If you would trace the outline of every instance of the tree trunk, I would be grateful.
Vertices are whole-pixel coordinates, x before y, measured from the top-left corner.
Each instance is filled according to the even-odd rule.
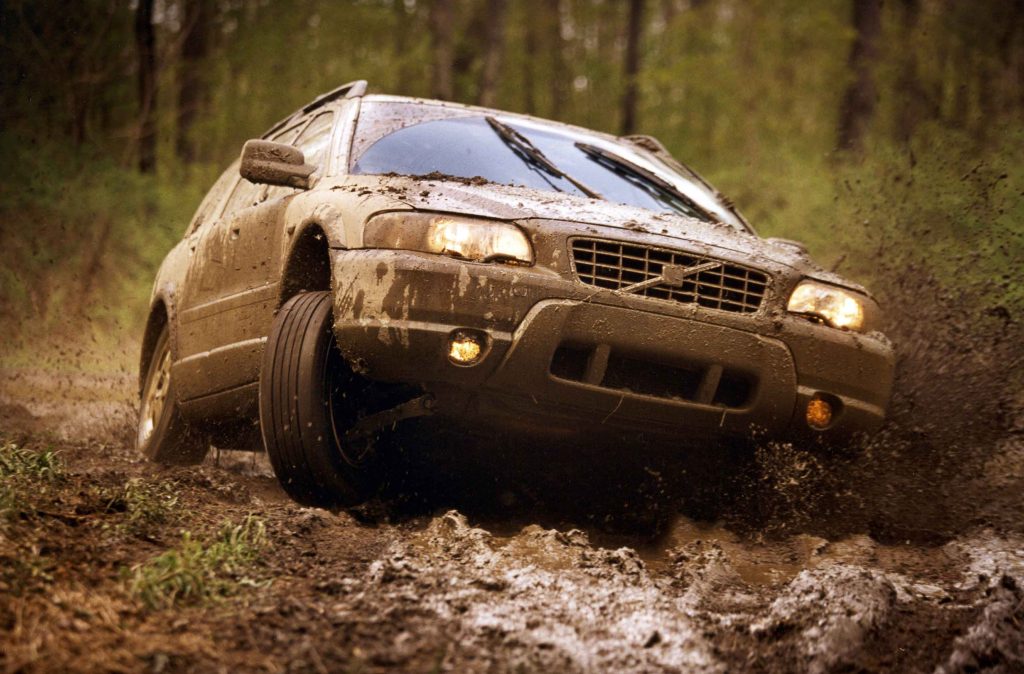
[[[853,20],[856,36],[849,58],[849,66],[854,76],[846,91],[841,107],[838,135],[838,145],[841,150],[857,150],[861,148],[875,108],[876,98],[876,89],[873,69],[878,56],[878,45],[881,29],[881,0],[853,0]]]
[[[453,96],[453,32],[452,28],[453,18],[452,0],[432,0],[429,9],[429,24],[433,49],[433,60],[432,95],[436,98],[451,100]]]
[[[393,5],[394,15],[393,39],[394,59],[394,69],[396,82],[395,93],[402,95],[410,95],[414,93],[409,88],[409,68],[407,60],[407,36],[412,28],[410,19],[407,15],[405,4],[402,0],[395,0]]]
[[[74,90],[79,87],[72,85],[68,87],[71,113],[70,120],[71,133],[73,141],[76,146],[82,145],[86,139],[88,114],[87,107],[83,94]]]
[[[679,9],[675,0],[662,0],[662,20],[666,27],[670,27],[677,14]]]
[[[1013,85],[1008,103],[1011,110],[1016,106],[1018,115],[1024,110],[1024,42],[1017,38],[1014,42],[1017,46],[1006,52],[1006,61]],[[1024,36],[1024,32],[1021,28],[1024,23],[1024,0],[1017,0],[1014,4],[1014,13],[1017,18],[1016,22],[1018,33]],[[1012,92],[1016,93],[1015,97]]]
[[[192,127],[206,100],[206,87],[202,70],[208,51],[208,38],[211,3],[205,0],[184,0],[184,10],[183,37],[181,52],[177,116],[176,153],[181,160],[192,163],[196,158],[196,150],[192,135]]]
[[[987,86],[984,82],[979,86],[980,105],[982,116],[982,123],[987,131],[992,129],[991,121],[1012,112],[1016,102],[1013,87],[1015,73],[1013,69],[1015,47],[1024,46],[1021,39],[1024,35],[1024,0],[1016,0],[1011,3],[1006,3],[999,17],[1002,21],[995,44],[995,58],[982,62],[982,78],[989,81]]]
[[[642,29],[644,0],[630,0],[627,39],[624,64],[625,86],[622,100],[620,133],[624,135],[635,133],[637,125],[638,78],[640,62],[640,43],[642,36]]]
[[[139,118],[138,153],[138,169],[145,174],[155,171],[156,151],[156,134],[155,123],[156,89],[155,34],[153,23],[153,0],[139,0],[135,18],[135,37],[138,60]]]
[[[535,56],[538,47],[537,32],[537,12],[542,11],[536,0],[530,0],[526,3],[527,11],[527,20],[524,27],[523,44],[523,50],[526,56],[522,60],[522,85],[523,96],[522,111],[526,114],[532,115],[537,114],[537,109],[535,83]]]
[[[549,54],[550,58],[550,93],[551,97],[550,116],[554,119],[562,119],[569,90],[568,74],[564,52],[564,43],[561,32],[562,0],[555,0],[545,18]]]
[[[505,43],[505,18],[507,5],[506,0],[488,0],[485,19],[486,23],[484,34],[484,59],[481,73],[478,100],[479,105],[491,107],[495,104],[497,91],[497,87]]]
[[[898,95],[897,93],[898,106],[896,114],[896,139],[904,143],[909,141],[917,125],[922,119],[926,105],[926,94],[919,80],[917,50],[913,41],[921,9],[920,0],[901,0],[900,5],[902,14],[901,23],[903,46],[901,50],[899,73],[897,79]]]

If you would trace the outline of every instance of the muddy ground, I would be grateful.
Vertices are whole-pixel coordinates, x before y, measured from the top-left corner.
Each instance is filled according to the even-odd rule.
[[[22,480],[19,503],[0,524],[0,667],[7,672],[65,671],[470,672],[897,671],[901,672],[1024,671],[1024,423],[1018,408],[1000,409],[998,430],[974,430],[969,453],[950,450],[966,426],[909,424],[845,455],[768,444],[747,457],[705,457],[683,462],[586,455],[547,461],[531,455],[525,472],[503,454],[479,461],[475,470],[431,470],[435,457],[397,458],[416,480],[395,483],[370,505],[347,513],[300,507],[283,495],[261,455],[216,450],[201,467],[161,468],[141,461],[129,446],[134,409],[133,375],[57,374],[10,368],[0,373],[0,430],[5,444],[58,452],[62,475]],[[228,581],[223,595],[150,606],[132,585],[132,569],[182,544],[182,531],[199,540],[252,514],[264,522],[267,540],[251,563],[222,572]],[[126,493],[125,484],[166,503],[156,507],[109,495]]]

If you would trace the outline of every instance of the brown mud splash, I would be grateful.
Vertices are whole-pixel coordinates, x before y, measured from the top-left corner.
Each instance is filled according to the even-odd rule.
[[[830,538],[862,532],[886,543],[940,544],[973,528],[988,527],[1019,533],[1024,529],[1024,329],[1021,307],[1002,303],[1009,283],[1024,283],[1024,278],[1008,280],[956,274],[956,269],[984,269],[981,253],[964,253],[955,259],[937,261],[925,257],[920,242],[929,241],[926,231],[914,246],[915,232],[908,229],[904,246],[881,245],[875,254],[874,283],[889,317],[887,332],[895,343],[898,355],[896,389],[884,431],[856,446],[837,452],[811,447],[769,444],[757,448],[753,464],[737,486],[738,499],[715,514],[736,530],[755,536],[806,533]],[[993,244],[1008,233],[992,231]]]
[[[35,507],[49,515],[27,515],[2,530],[0,556],[38,570],[21,590],[0,600],[2,666],[42,672],[74,664],[81,671],[158,668],[168,671],[262,668],[272,671],[514,671],[909,671],[1019,670],[1024,665],[1021,590],[1024,579],[1024,537],[990,528],[966,529],[946,543],[883,543],[864,533],[823,536],[801,530],[750,534],[724,520],[717,524],[680,516],[664,521],[657,535],[609,530],[605,519],[586,520],[583,527],[534,523],[557,519],[572,508],[536,509],[498,491],[494,498],[505,514],[478,498],[462,499],[465,513],[407,514],[390,524],[386,515],[371,523],[289,503],[261,463],[239,453],[219,452],[195,468],[160,469],[137,459],[125,446],[55,442],[69,464],[70,478]],[[179,538],[179,528],[200,529],[252,511],[265,518],[272,546],[259,571],[273,583],[213,606],[150,612],[126,595],[119,569],[157,554]],[[177,484],[183,518],[137,537],[111,534],[125,513],[93,508],[93,486],[113,486],[131,478]],[[607,478],[604,505],[645,500]],[[600,505],[593,489],[587,505]]]

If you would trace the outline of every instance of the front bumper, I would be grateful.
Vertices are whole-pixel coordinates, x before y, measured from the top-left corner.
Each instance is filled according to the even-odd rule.
[[[414,384],[436,395],[438,414],[553,433],[624,430],[676,437],[707,438],[763,432],[774,438],[809,435],[838,440],[877,428],[883,420],[892,385],[893,353],[885,339],[839,331],[788,315],[738,315],[591,288],[547,270],[461,262],[447,258],[404,251],[360,250],[334,252],[335,334],[348,360],[373,379]],[[482,331],[488,340],[483,359],[470,368],[454,365],[447,358],[449,335],[463,327]],[[837,410],[827,430],[811,432],[803,420],[809,399],[825,396]]]

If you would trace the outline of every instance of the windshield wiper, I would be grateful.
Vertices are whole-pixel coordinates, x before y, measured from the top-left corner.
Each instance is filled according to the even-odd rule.
[[[552,162],[527,138],[515,129],[491,116],[486,116],[485,120],[505,143],[521,158],[529,164],[544,171],[553,176],[566,180],[586,195],[592,198],[599,199],[603,198],[600,194],[565,173]],[[558,188],[552,183],[552,187]]]
[[[623,176],[641,180],[679,202],[696,217],[713,222],[721,222],[718,218],[697,205],[693,200],[678,189],[674,184],[658,175],[654,172],[612,152],[596,146],[581,142],[576,142],[575,146],[591,158]]]

